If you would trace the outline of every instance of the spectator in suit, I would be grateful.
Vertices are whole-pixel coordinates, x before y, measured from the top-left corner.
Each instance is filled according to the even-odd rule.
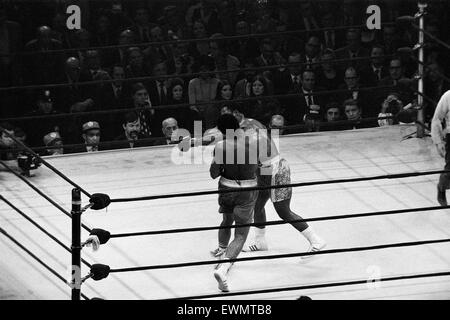
[[[382,43],[384,44],[385,52],[388,55],[397,53],[397,49],[403,45],[399,35],[399,30],[393,25],[386,25],[384,26],[383,27],[383,39]]]
[[[268,38],[264,38],[260,44],[260,50],[261,54],[255,59],[255,66],[258,67],[272,66],[274,65],[281,64],[285,61],[277,51],[275,51],[272,41]],[[267,80],[272,80],[272,71],[264,71],[263,74]]]
[[[228,53],[227,46],[225,40],[213,40],[222,37],[225,35],[217,33],[218,34],[214,34],[209,38],[212,40],[209,44],[210,48],[210,56],[214,59],[216,71],[231,71],[228,73],[221,73],[217,75],[217,78],[221,80],[226,80],[234,85],[237,79],[240,62],[238,58]]]
[[[136,43],[136,36],[134,32],[130,29],[124,29],[119,35],[118,40],[118,44],[120,47],[113,51],[112,55],[112,59],[114,62],[114,64],[121,65],[125,67],[126,66],[128,62],[127,51],[130,47],[122,47],[122,46],[131,45],[135,43]]]
[[[321,62],[320,68],[317,73],[317,85],[325,90],[336,90],[343,84],[343,80],[344,76],[340,68],[338,68],[337,64],[333,62],[336,58],[334,52],[330,49],[326,49],[323,54],[321,58]]]
[[[285,129],[281,128],[285,126],[285,120],[283,116],[278,114],[274,115],[273,115],[269,124],[269,128],[272,129],[278,129],[279,135],[283,135],[285,133]]]
[[[390,88],[380,89],[376,91],[378,91],[377,100],[377,104],[380,105],[381,103],[388,94],[392,92],[399,94],[400,99],[406,103],[408,103],[413,99],[413,94],[409,84],[408,83],[408,79],[404,75],[404,70],[402,61],[399,57],[395,57],[390,60],[389,67],[389,75],[381,80],[379,83],[380,86],[394,86]]]
[[[343,108],[346,119],[350,121],[350,123],[344,126],[346,130],[372,127],[376,126],[376,121],[372,123],[373,122],[363,122],[362,119],[362,113],[361,109],[358,105],[357,101],[356,101],[352,99],[347,99],[349,100],[345,100],[343,104]]]
[[[136,111],[131,111],[125,114],[124,120],[122,125],[123,133],[115,139],[118,142],[113,145],[118,149],[129,148],[133,148],[147,146],[151,144],[148,140],[149,136],[142,132],[142,128],[139,115]]]
[[[29,42],[25,46],[25,51],[30,52],[37,52],[33,56],[33,58],[28,58],[24,60],[25,73],[24,75],[28,83],[37,84],[41,84],[56,83],[61,78],[62,74],[58,72],[63,69],[63,64],[62,55],[59,53],[49,53],[46,51],[54,50],[58,50],[62,49],[62,43],[55,39],[51,38],[52,31],[50,27],[46,26],[40,26],[37,30],[37,37]]]
[[[363,78],[364,83],[368,86],[377,86],[380,81],[388,75],[388,70],[385,65],[385,62],[383,57],[385,54],[384,48],[381,44],[376,44],[371,47],[370,56],[371,58],[368,63],[364,65],[361,71],[361,74]]]
[[[137,83],[132,86],[131,91],[133,104],[132,108],[138,109],[137,113],[139,117],[139,127],[141,132],[146,136],[156,135],[158,131],[159,132],[155,115],[155,109],[152,108],[152,103],[149,97],[148,91],[145,86],[141,83]]]
[[[183,138],[183,133],[187,133],[187,131],[183,129],[179,129],[178,122],[175,118],[171,117],[170,118],[164,119],[162,122],[162,128],[163,138],[159,139],[157,139],[154,143],[154,145],[165,145],[178,144]]]
[[[285,117],[289,125],[300,124],[306,124],[306,131],[309,132],[318,130],[318,126],[317,122],[322,118],[322,112],[321,107],[322,101],[322,97],[315,95],[316,88],[315,83],[315,73],[311,70],[304,70],[302,73],[302,86],[300,90],[300,96],[293,99],[289,103],[284,106],[285,110]],[[296,130],[289,133],[298,132],[300,131]]]
[[[134,25],[131,29],[137,36],[136,40],[140,43],[151,42],[150,30],[155,25],[150,22],[150,16],[148,8],[144,6],[140,6],[135,9],[134,14]]]
[[[82,127],[82,137],[84,142],[84,146],[77,152],[96,152],[100,150],[101,148],[100,144],[101,136],[101,132],[99,123],[96,121],[89,121],[85,123],[84,123]]]
[[[63,141],[59,133],[60,132],[51,132],[43,136],[42,140],[45,146],[49,148],[40,153],[41,156],[54,155],[60,155],[64,154]]]
[[[237,57],[240,61],[253,60],[260,54],[257,39],[249,37],[247,38],[242,38],[232,41],[230,45],[231,47],[231,54]],[[247,35],[251,33],[250,27],[247,21],[242,20],[237,22],[235,27],[236,31],[236,35],[239,36]]]
[[[336,50],[335,53],[337,59],[353,59],[357,58],[366,57],[369,55],[367,49],[362,46],[361,35],[361,29],[351,28],[346,31],[346,41],[347,45]],[[343,66],[353,66],[360,67],[362,62],[358,61],[359,62],[353,61],[343,62]]]
[[[286,94],[292,92],[299,92],[301,85],[301,74],[302,66],[300,65],[302,58],[300,53],[296,52],[289,53],[288,64],[299,64],[297,65],[291,65],[282,71],[279,70],[275,70],[273,75],[275,94]]]
[[[348,99],[352,99],[356,101],[364,116],[367,117],[372,117],[377,116],[378,112],[378,107],[374,108],[371,104],[371,100],[367,91],[360,91],[360,78],[357,70],[353,67],[348,67],[345,71],[344,78],[345,84],[338,89],[346,90],[340,94],[340,101],[342,102]]]
[[[130,78],[143,77],[148,76],[148,73],[145,67],[144,58],[144,56],[142,50],[138,47],[130,47],[127,51],[127,61],[128,63],[125,69],[125,72],[126,78]]]
[[[37,147],[41,146],[42,141],[41,140],[44,135],[50,132],[61,132],[64,126],[64,119],[49,117],[45,119],[40,119],[34,122],[32,128],[29,141],[30,146]],[[33,110],[28,114],[31,116],[46,116],[60,113],[54,108],[54,98],[53,93],[49,90],[38,90],[35,96],[34,100],[36,103]],[[28,122],[28,126],[24,123],[25,128],[29,126]]]
[[[152,105],[156,106],[163,105],[168,105],[169,84],[167,78],[162,78],[168,74],[167,69],[166,61],[161,60],[161,61],[155,63],[152,70],[152,76],[157,77],[162,77],[155,80],[150,80],[147,85],[149,92],[151,102],[152,100]]]
[[[312,69],[317,72],[317,71],[320,66],[320,65],[315,63],[320,62],[320,58],[321,46],[320,39],[316,36],[310,36],[307,41],[304,48],[305,52],[304,56],[302,58],[302,62],[307,63],[306,68],[311,69]]]
[[[342,113],[343,113],[338,102],[332,101],[328,103],[327,103],[325,107],[324,118],[325,123],[320,127],[320,131],[332,131],[341,130],[345,129],[348,126],[344,124],[339,124],[335,123],[338,121],[342,121]]]
[[[166,61],[166,68],[172,73],[174,70],[174,54],[171,45],[153,45],[146,49],[147,55],[149,56],[148,60],[154,63],[157,61]],[[170,40],[163,34],[163,29],[159,25],[155,25],[151,28],[150,32],[151,42],[161,42]]]

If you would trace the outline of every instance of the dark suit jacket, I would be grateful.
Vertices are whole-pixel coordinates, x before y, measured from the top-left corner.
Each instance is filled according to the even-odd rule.
[[[350,52],[348,46],[346,46],[335,50],[335,53],[336,59],[348,59],[352,58],[350,54]],[[350,61],[340,63],[341,66],[355,66],[358,68],[362,68],[360,67],[364,64],[364,60],[358,60],[358,62],[354,62]],[[357,53],[356,58],[366,57],[369,56],[369,50],[363,47],[360,47],[359,51]]]
[[[296,88],[298,90],[301,88],[297,87],[297,88],[294,87],[294,83],[290,72],[287,68],[283,71],[276,70],[273,72],[273,76],[274,90],[275,94],[285,94],[289,92],[293,92]],[[301,78],[301,75],[299,75],[299,78]],[[301,84],[298,84],[298,86],[301,86]]]
[[[362,111],[362,115],[364,118],[369,117],[377,117],[381,107],[378,105],[374,104],[374,101],[372,101],[372,97],[370,93],[371,92],[358,90],[349,90],[346,85],[341,85],[338,89],[346,90],[339,95],[339,101],[338,101],[341,106],[344,101],[348,99],[353,99],[353,92],[356,91],[358,92],[358,96],[357,100],[358,104]]]
[[[284,115],[288,125],[305,124],[304,119],[305,115],[309,114],[310,110],[306,102],[305,95],[303,95],[303,91],[297,91],[302,93],[300,96],[287,100],[289,102],[284,104]],[[323,118],[323,114],[325,105],[324,104],[323,97],[318,95],[314,96],[314,92],[323,90],[317,87],[313,92],[313,96],[312,94],[314,104],[320,105],[321,109],[317,116],[319,121]],[[289,133],[304,132],[299,130],[290,130]]]
[[[112,149],[123,149],[132,148],[129,141],[127,139],[125,133],[123,133],[115,139],[117,143],[115,143],[112,147]],[[134,141],[133,144],[133,148],[144,147],[153,145],[154,141],[154,139],[150,139],[150,137],[146,136],[143,134],[139,134],[138,136],[138,140]],[[142,140],[145,139],[147,140]]]

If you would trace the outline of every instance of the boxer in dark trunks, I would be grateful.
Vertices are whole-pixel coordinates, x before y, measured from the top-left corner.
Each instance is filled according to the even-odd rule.
[[[253,137],[246,136],[244,131],[239,129],[239,124],[235,117],[229,114],[224,114],[218,120],[218,129],[223,135],[223,140],[217,142],[214,151],[214,158],[210,167],[210,174],[213,179],[220,177],[218,185],[218,190],[225,190],[233,188],[257,187],[258,156],[257,151],[257,140]],[[223,216],[221,226],[231,226],[234,222],[236,225],[243,224],[247,224],[253,222],[253,212],[255,203],[258,195],[258,191],[241,191],[239,192],[220,193],[218,197],[219,207],[219,211]],[[234,239],[229,243],[231,236],[231,229],[219,229],[218,235],[219,241],[219,247],[211,253],[221,259],[233,259],[237,257],[241,251],[244,245],[248,235],[249,227],[234,228]],[[227,280],[227,273],[232,263],[219,263],[215,269],[214,274],[219,286],[220,290],[225,292],[229,291]]]

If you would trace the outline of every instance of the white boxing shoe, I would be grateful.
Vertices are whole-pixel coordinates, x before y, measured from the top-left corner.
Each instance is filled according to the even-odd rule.
[[[315,242],[310,244],[310,246],[307,252],[316,252],[320,251],[326,247],[327,243],[322,239],[318,237],[317,237]],[[318,255],[304,255],[306,256],[301,256],[302,259],[310,259],[317,256]]]
[[[255,241],[251,244],[249,245],[244,245],[243,249],[241,250],[244,252],[264,251],[266,251],[268,250],[268,246],[266,240],[264,239],[260,239]]]
[[[227,281],[227,276],[228,268],[223,265],[224,264],[219,264],[219,265],[214,272],[214,276],[218,283],[218,288],[223,292],[229,292],[229,289]]]

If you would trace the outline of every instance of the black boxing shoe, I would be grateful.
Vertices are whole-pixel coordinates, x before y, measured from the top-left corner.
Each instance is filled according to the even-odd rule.
[[[437,189],[437,200],[441,206],[447,206],[446,191],[445,189],[443,190],[440,189],[438,184]]]

